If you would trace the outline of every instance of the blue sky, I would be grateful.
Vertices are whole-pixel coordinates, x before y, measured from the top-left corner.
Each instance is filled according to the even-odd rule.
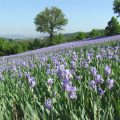
[[[0,0],[0,35],[9,34],[17,34],[30,35],[34,35],[39,34],[39,33],[35,31],[34,19],[39,12],[43,10],[44,10],[45,7],[55,6],[61,9],[68,19],[68,25],[67,25],[63,28],[66,29],[62,32],[67,33],[81,31],[89,31],[94,28],[104,28],[107,24],[107,23],[111,18],[112,16],[116,16],[113,12],[113,0]]]

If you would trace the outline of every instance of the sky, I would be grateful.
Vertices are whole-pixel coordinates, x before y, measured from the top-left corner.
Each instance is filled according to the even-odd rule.
[[[61,9],[62,11],[68,19],[68,24],[64,27],[64,31],[61,32],[65,33],[69,33],[81,31],[87,32],[94,28],[96,28],[100,29],[105,28],[105,27],[112,16],[116,16],[113,11],[113,0],[0,0],[0,35],[13,34],[32,35],[36,35],[41,33],[37,32],[36,32],[35,28],[34,19],[38,13],[42,11],[47,7],[55,6]]]

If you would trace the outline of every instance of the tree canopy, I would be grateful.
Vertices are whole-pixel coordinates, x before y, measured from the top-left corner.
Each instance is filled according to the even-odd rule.
[[[57,32],[57,31],[62,30],[62,27],[68,23],[68,21],[65,17],[65,16],[62,12],[62,10],[56,7],[47,8],[49,7],[45,8],[45,10],[39,13],[36,17],[34,22],[36,26],[36,30],[40,32],[47,33],[50,35],[50,39],[52,43],[53,37]]]
[[[117,13],[119,18],[120,14],[120,0],[114,0],[113,5],[114,14],[115,13]]]
[[[87,33],[83,32],[79,32],[76,38],[80,40],[87,38]]]
[[[110,21],[108,22],[108,26],[106,26],[105,31],[106,35],[115,35],[120,34],[120,26],[118,21],[117,18],[113,17],[112,17]]]
[[[104,30],[102,29],[92,29],[89,33],[89,35],[87,35],[91,38],[94,38],[102,36],[104,36]]]

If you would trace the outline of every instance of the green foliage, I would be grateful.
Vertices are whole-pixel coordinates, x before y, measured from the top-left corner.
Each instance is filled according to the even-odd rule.
[[[14,46],[13,53],[15,54],[23,52],[22,46],[18,44],[17,44],[15,45]]]
[[[81,40],[87,38],[87,33],[83,32],[81,32],[77,35],[76,39]]]
[[[11,48],[11,44],[9,43],[10,42],[2,38],[0,38],[0,55],[5,55],[8,51],[10,54],[10,51],[9,51]]]
[[[31,47],[30,48],[31,50],[45,47],[52,45],[51,44],[48,39],[41,39],[43,40],[39,39],[35,38],[37,39],[33,39],[35,40],[30,44]]]
[[[89,32],[88,36],[89,38],[93,38],[97,37],[104,36],[104,30],[102,29],[93,29]]]
[[[53,39],[53,43],[52,44],[54,45],[59,44],[64,42],[65,40],[64,36],[61,34],[57,34],[59,35],[55,35]]]
[[[62,10],[56,7],[53,7],[49,8],[45,8],[45,10],[39,13],[36,17],[34,22],[36,26],[36,30],[41,32],[46,33],[46,32],[50,35],[50,39],[52,43],[52,41],[54,36],[54,34],[56,34],[58,30],[62,30],[62,26],[66,25],[68,21],[65,17],[65,16],[62,12]]]
[[[2,56],[7,55],[20,53],[28,50],[29,48],[29,46],[28,42],[20,42],[11,40],[3,39],[5,38],[0,38],[0,56]]]
[[[113,5],[114,14],[115,13],[117,13],[119,18],[120,14],[120,0],[114,0]]]
[[[35,39],[32,45],[33,50],[34,49],[42,47],[40,45],[40,41],[37,39]]]
[[[105,36],[104,29],[93,29],[89,32],[80,32],[76,35],[76,39],[80,40],[88,38],[93,38]]]
[[[118,18],[112,17],[110,21],[108,22],[108,26],[106,26],[105,30],[105,34],[109,36],[110,35],[115,35],[120,34],[120,25],[117,19]]]

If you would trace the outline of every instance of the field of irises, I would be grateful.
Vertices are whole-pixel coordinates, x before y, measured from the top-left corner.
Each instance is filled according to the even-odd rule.
[[[1,59],[0,68],[0,120],[119,120],[120,118],[120,41],[115,42],[105,43],[101,45],[90,45],[81,47],[77,47],[66,49],[59,49],[55,51],[49,51],[44,53],[28,55],[24,56],[19,56],[11,58],[5,60],[4,57]]]

